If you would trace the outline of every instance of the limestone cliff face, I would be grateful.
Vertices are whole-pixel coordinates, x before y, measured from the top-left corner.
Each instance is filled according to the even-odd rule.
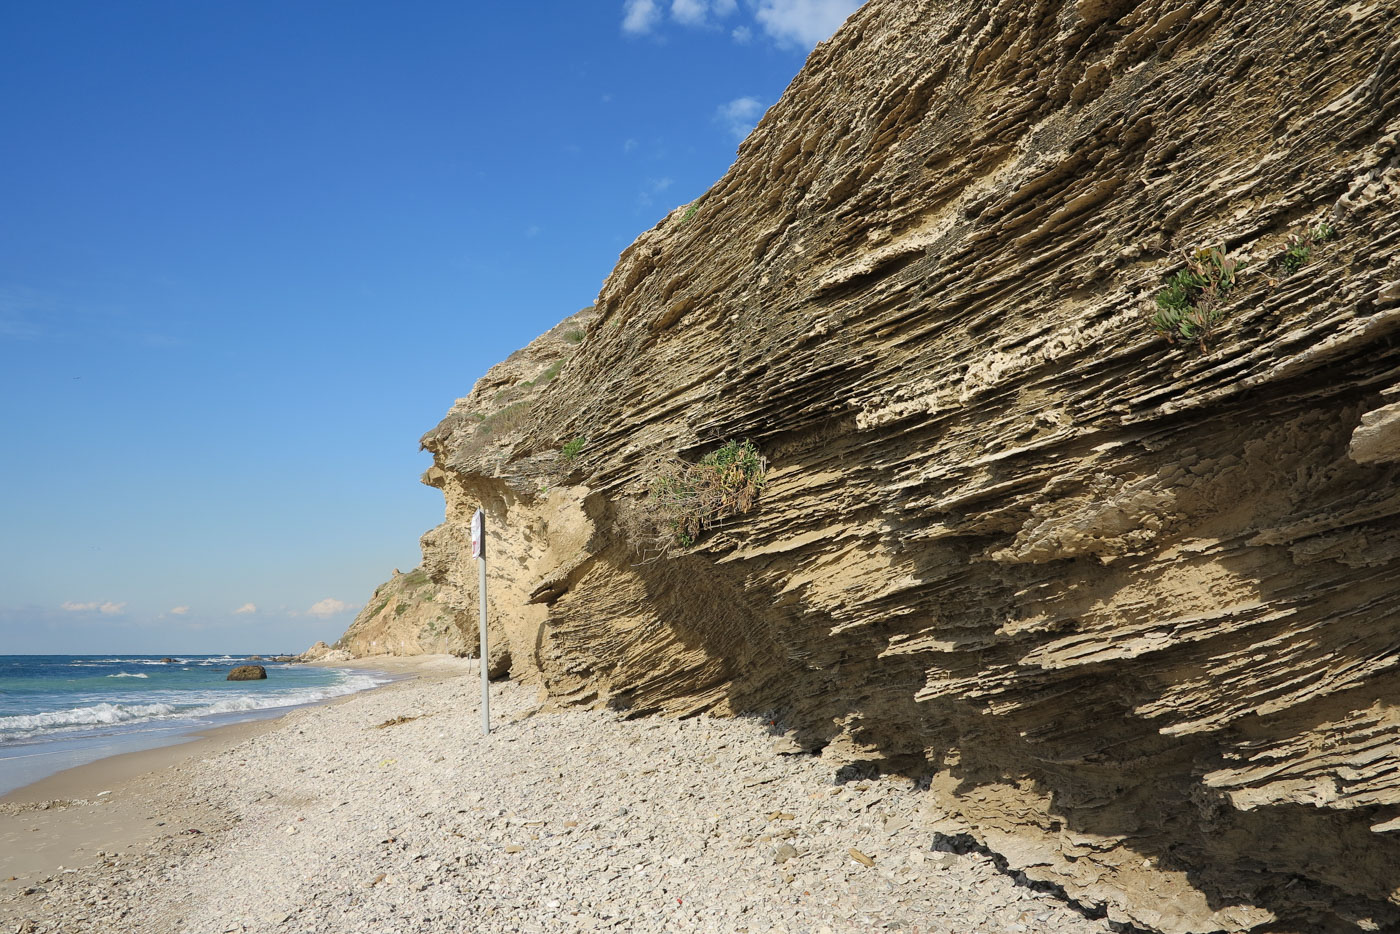
[[[930,776],[930,818],[942,832],[970,834],[1019,868],[1124,921],[1161,932],[1383,930],[1400,924],[1400,46],[1394,2],[1179,0],[872,0],[814,54],[711,191],[643,234],[622,256],[586,320],[568,322],[489,374],[425,438],[447,520],[424,537],[425,566],[453,610],[473,612],[476,572],[465,548],[467,518],[480,503],[491,521],[493,622],[515,676],[536,681],[557,703],[602,703],[639,712],[767,711],[804,749]],[[730,437],[754,440],[772,465],[759,507],[666,559],[644,561],[626,539],[626,519],[664,458],[697,459]],[[1245,264],[1232,290],[1185,288],[1198,314],[1220,314],[1210,338],[1167,341],[1148,324],[1158,294],[1203,248]]]
[[[346,653],[350,658],[380,654],[401,655],[440,654],[479,655],[476,619],[453,609],[440,595],[440,587],[430,580],[423,569],[417,568],[407,573],[395,572],[394,576],[376,589],[365,606],[335,646],[327,649]]]

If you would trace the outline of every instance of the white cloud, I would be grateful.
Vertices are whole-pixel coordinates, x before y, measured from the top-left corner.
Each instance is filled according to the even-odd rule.
[[[706,0],[672,0],[671,11],[672,17],[678,21],[688,25],[700,25],[705,21],[707,10]]]
[[[173,615],[185,615],[191,610],[190,606],[186,605],[180,605],[170,609],[169,613]]]
[[[640,203],[644,206],[650,206],[653,202],[655,197],[661,194],[671,187],[673,183],[673,179],[669,177],[649,178],[645,181],[643,189],[639,196]]]
[[[334,598],[325,598],[312,605],[306,612],[310,615],[324,619],[340,613],[355,609],[356,607]]]
[[[234,615],[242,615],[253,614],[259,611],[254,603],[249,602],[244,604],[233,611]]]
[[[629,138],[624,141],[622,149],[624,153],[632,153],[637,147],[638,144],[635,138]]]
[[[711,13],[716,19],[721,19],[733,13],[737,7],[737,0],[671,0],[671,15],[674,20],[689,26],[705,26]]]
[[[809,48],[831,36],[836,30],[861,4],[861,0],[760,0],[755,17],[767,33],[777,41]]]
[[[95,601],[89,602],[81,602],[67,601],[60,605],[62,609],[72,612],[89,612],[96,611],[106,615],[117,615],[122,613],[126,606],[126,602],[114,602],[110,601],[100,602]]]
[[[623,31],[630,34],[639,35],[650,32],[659,19],[660,13],[654,0],[624,0],[624,16],[622,26]]]
[[[738,139],[743,140],[754,127],[764,112],[764,106],[754,97],[741,97],[720,106],[717,110],[717,119]]]
[[[660,28],[668,6],[670,20],[686,27],[709,30],[724,28],[720,22],[742,10],[752,15],[759,28],[778,45],[806,50],[832,35],[853,12],[861,6],[863,0],[752,0],[742,5],[736,0],[623,0],[623,33],[638,35],[654,33]],[[730,30],[731,39],[738,44],[747,44],[754,38],[755,30],[752,23],[739,23]]]

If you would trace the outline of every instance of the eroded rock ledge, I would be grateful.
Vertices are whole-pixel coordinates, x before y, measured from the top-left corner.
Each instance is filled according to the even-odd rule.
[[[495,369],[423,440],[436,459],[425,480],[445,492],[447,521],[424,537],[425,567],[451,607],[472,612],[475,574],[464,544],[469,513],[483,503],[495,527],[492,598],[514,674],[537,681],[556,702],[678,713],[767,710],[807,750],[930,776],[929,809],[941,830],[970,833],[1020,869],[1136,925],[1164,932],[1390,930],[1400,923],[1400,162],[1400,46],[1391,2],[927,2],[872,0],[822,46],[741,148],[733,168],[695,204],[679,208],[624,252],[593,308]],[[671,559],[641,562],[621,531],[659,458],[701,454],[738,436],[757,441],[773,466],[760,508]],[[1188,252],[1215,245],[1248,263],[1209,345],[1169,344],[1147,326],[1145,309]],[[1293,269],[1282,261],[1291,236],[1324,223],[1336,232]]]

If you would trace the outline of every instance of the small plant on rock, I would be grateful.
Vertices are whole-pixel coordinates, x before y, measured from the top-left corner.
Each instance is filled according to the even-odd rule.
[[[529,387],[543,386],[553,381],[561,371],[563,364],[563,360],[557,360],[552,363],[538,376],[527,384]]]
[[[572,464],[585,447],[587,442],[587,438],[579,436],[564,444],[561,448],[561,455],[566,463]]]
[[[694,464],[676,461],[662,469],[651,479],[643,508],[645,537],[664,552],[675,546],[687,548],[695,545],[703,532],[723,522],[725,518],[752,511],[766,481],[767,463],[751,441],[729,441]]]
[[[489,438],[501,438],[528,424],[531,405],[530,400],[521,400],[508,405],[482,420],[477,429],[478,433]]]
[[[1332,239],[1335,235],[1335,229],[1323,222],[1300,233],[1295,233],[1289,236],[1280,263],[1286,272],[1292,273],[1303,267],[1311,258],[1313,247]]]
[[[1186,267],[1173,275],[1165,287],[1155,297],[1156,311],[1149,320],[1153,329],[1172,343],[1195,342],[1205,351],[1208,339],[1223,316],[1223,305],[1228,294],[1234,287],[1243,264],[1238,260],[1227,255],[1223,246],[1197,250],[1187,261]]]

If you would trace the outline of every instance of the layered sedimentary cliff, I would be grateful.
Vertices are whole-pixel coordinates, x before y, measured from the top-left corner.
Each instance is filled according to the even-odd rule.
[[[480,503],[491,521],[493,622],[514,676],[537,681],[557,702],[676,713],[766,711],[798,746],[846,762],[928,775],[931,820],[943,833],[968,835],[1114,918],[1162,932],[1385,930],[1400,924],[1400,46],[1393,2],[1138,0],[871,1],[815,53],[709,193],[666,217],[625,252],[592,309],[491,371],[425,440],[448,514],[424,539],[425,567],[451,609],[470,614],[477,598],[465,522]],[[638,554],[628,523],[667,458],[697,459],[731,437],[754,440],[771,464],[759,507],[664,558]],[[1148,321],[1175,276],[1178,313],[1197,314],[1212,333],[1176,330],[1170,342]],[[1197,253],[1210,247],[1239,274],[1225,283]]]
[[[452,608],[423,568],[416,568],[406,573],[396,571],[390,579],[378,587],[342,637],[328,651],[343,651],[352,657],[380,654],[403,655],[434,654],[470,655],[477,642],[476,618]]]

